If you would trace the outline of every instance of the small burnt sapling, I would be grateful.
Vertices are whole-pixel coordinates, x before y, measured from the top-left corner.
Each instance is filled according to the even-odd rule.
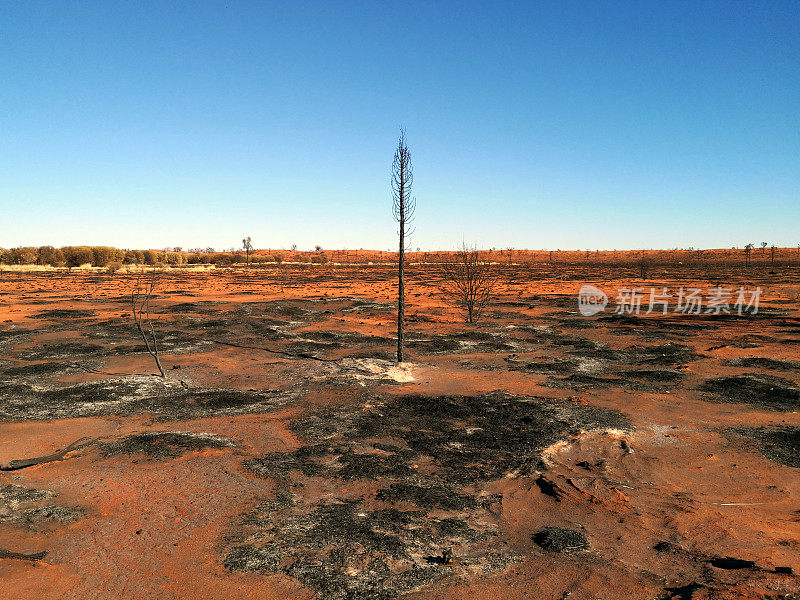
[[[463,244],[461,248],[455,252],[452,260],[442,263],[440,272],[441,280],[439,287],[441,293],[448,299],[462,308],[465,312],[465,320],[472,325],[479,320],[484,310],[496,295],[500,283],[497,269],[487,260],[483,259],[476,248],[471,248]]]
[[[161,364],[157,342],[157,339],[150,314],[150,301],[158,280],[157,272],[153,271],[148,279],[143,282],[143,275],[141,271],[137,277],[135,288],[131,294],[131,305],[136,328],[146,346],[148,353],[153,357],[161,377],[166,377],[165,371]]]

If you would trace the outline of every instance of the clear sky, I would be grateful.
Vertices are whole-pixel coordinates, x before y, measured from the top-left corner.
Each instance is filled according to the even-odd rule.
[[[463,2],[167,2],[5,0],[0,3],[0,245],[105,244],[121,247],[231,247],[250,234],[256,247],[395,248],[389,180],[399,125],[405,125],[414,166],[417,218],[411,248],[452,249],[463,240],[485,247],[602,249],[742,246],[748,242],[793,246],[800,243],[800,5],[797,1]]]

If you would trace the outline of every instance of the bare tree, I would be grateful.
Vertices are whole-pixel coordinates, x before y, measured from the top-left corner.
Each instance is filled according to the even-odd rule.
[[[398,283],[397,351],[397,362],[404,362],[403,353],[405,326],[404,320],[405,312],[405,241],[407,236],[412,233],[405,228],[413,221],[416,203],[416,199],[411,196],[411,192],[413,181],[413,173],[410,155],[405,139],[405,130],[401,127],[401,133],[393,159],[391,184],[393,200],[393,214],[395,219],[399,224]]]
[[[148,280],[143,282],[143,272],[140,272],[137,278],[135,287],[131,295],[131,303],[136,327],[145,344],[148,352],[154,359],[161,376],[165,378],[165,372],[160,362],[159,352],[157,346],[157,340],[150,315],[150,300],[158,280],[157,274],[154,270]]]
[[[648,277],[650,265],[649,260],[642,256],[637,262],[637,266],[639,270],[641,279],[645,281]]]
[[[249,236],[242,240],[242,246],[246,253],[246,263],[249,267],[249,256],[253,249],[251,237]]]
[[[476,323],[480,318],[484,310],[495,296],[499,285],[499,275],[494,265],[489,261],[481,258],[479,251],[475,248],[463,244],[449,261],[442,263],[441,270],[442,282],[439,290],[452,301],[464,309],[467,323]]]
[[[750,262],[751,253],[754,247],[753,243],[749,243],[745,245],[744,250],[745,255],[746,259],[746,266],[749,266]]]
[[[639,268],[641,279],[646,280],[648,276],[649,270],[649,262],[645,255],[645,250],[641,250],[641,253],[639,259],[635,265]]]
[[[768,244],[768,242],[764,241],[762,241],[760,245],[761,245],[762,251],[762,256],[765,252],[765,250]]]

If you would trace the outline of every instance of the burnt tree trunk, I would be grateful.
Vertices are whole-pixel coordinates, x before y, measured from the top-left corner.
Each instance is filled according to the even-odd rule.
[[[404,246],[405,226],[405,211],[404,200],[401,196],[399,212],[400,216],[399,223],[399,241],[398,264],[398,306],[397,329],[397,363],[404,362],[404,346],[405,324],[404,320],[405,316],[405,283],[404,260],[405,250]]]
[[[405,142],[405,132],[401,127],[401,133],[397,148],[395,152],[392,171],[393,211],[394,216],[399,225],[398,278],[397,346],[397,363],[404,362],[405,312],[405,239],[408,234],[407,226],[413,218],[415,206],[415,200],[410,195],[413,179],[410,155]]]

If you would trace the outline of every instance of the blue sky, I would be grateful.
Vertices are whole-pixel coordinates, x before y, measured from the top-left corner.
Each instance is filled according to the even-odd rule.
[[[794,247],[800,240],[800,7],[796,2],[266,2],[47,2],[9,0],[0,6],[0,246],[89,243],[133,247],[198,246],[231,247],[250,234],[256,247],[394,248],[397,242],[388,181],[399,125],[405,125],[415,171],[416,227],[410,247],[451,249],[464,240],[485,247],[606,249],[740,246],[751,241]]]

